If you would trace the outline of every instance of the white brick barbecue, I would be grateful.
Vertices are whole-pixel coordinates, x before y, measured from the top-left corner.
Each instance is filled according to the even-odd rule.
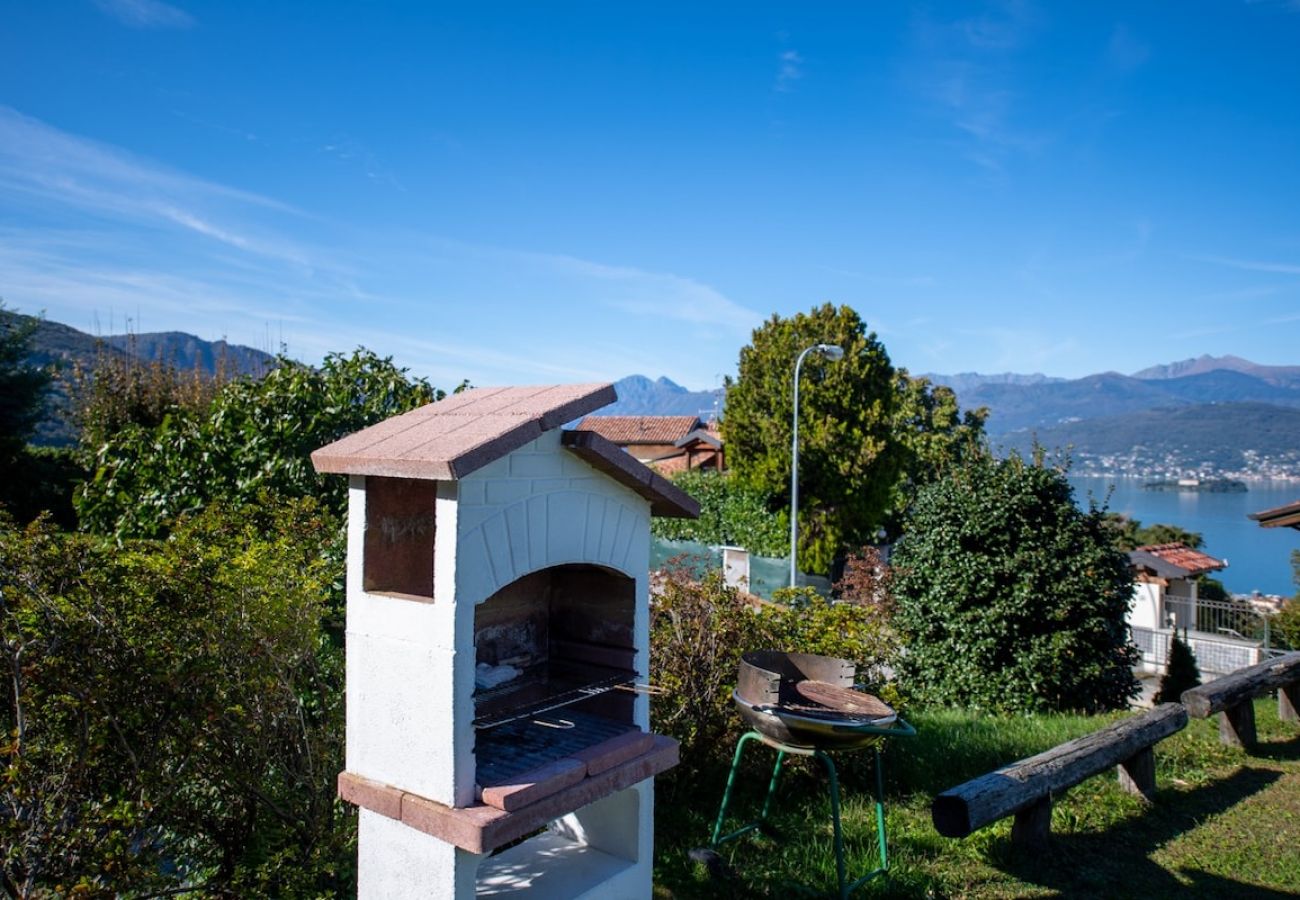
[[[610,384],[474,389],[358,432],[312,454],[317,471],[349,475],[347,610],[347,744],[339,795],[360,806],[359,895],[368,898],[497,896],[527,889],[529,896],[634,898],[650,896],[654,775],[676,763],[676,742],[649,734],[648,698],[634,690],[608,690],[611,683],[647,681],[649,516],[699,514],[691,498],[599,436],[558,427],[616,399]],[[530,694],[508,682],[498,690],[475,689],[478,664],[505,672],[548,673]],[[548,708],[563,692],[561,674],[578,682],[563,698],[589,697],[574,707]],[[544,829],[495,856],[493,850]]]

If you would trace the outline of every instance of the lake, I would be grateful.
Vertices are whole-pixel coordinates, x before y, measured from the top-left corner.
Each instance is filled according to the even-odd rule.
[[[1107,509],[1140,521],[1144,526],[1165,522],[1204,535],[1204,551],[1229,563],[1228,568],[1216,575],[1231,592],[1246,593],[1254,590],[1290,596],[1296,592],[1290,561],[1291,550],[1300,549],[1300,531],[1288,528],[1262,528],[1246,515],[1300,500],[1300,483],[1280,481],[1250,481],[1246,493],[1205,493],[1170,491],[1147,491],[1142,487],[1146,479],[1070,476],[1077,504],[1086,508],[1090,494],[1100,502],[1105,499],[1107,490],[1113,486]]]

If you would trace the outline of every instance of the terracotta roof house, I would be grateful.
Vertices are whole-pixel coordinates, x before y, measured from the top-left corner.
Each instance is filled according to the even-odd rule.
[[[1296,502],[1267,510],[1249,514],[1249,518],[1255,521],[1262,527],[1288,527],[1300,530],[1300,500]]]
[[[607,416],[593,415],[585,417],[578,425],[579,430],[593,432],[623,448],[636,459],[666,473],[698,468],[719,469],[724,467],[723,442],[716,428],[704,425],[696,416]]]
[[[1143,665],[1149,671],[1160,672],[1167,660],[1170,640],[1175,632],[1195,632],[1198,627],[1198,583],[1199,576],[1226,568],[1227,563],[1179,542],[1140,546],[1128,554],[1134,575],[1133,597],[1127,619],[1135,643],[1142,653]],[[1197,640],[1192,640],[1193,650],[1197,651]]]

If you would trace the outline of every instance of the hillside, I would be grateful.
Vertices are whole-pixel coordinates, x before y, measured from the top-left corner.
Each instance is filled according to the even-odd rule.
[[[55,369],[46,415],[38,425],[33,440],[36,444],[51,446],[67,445],[76,441],[75,431],[69,420],[70,401],[66,376],[76,367],[92,368],[102,356],[124,359],[131,355],[146,362],[163,361],[185,371],[195,370],[212,377],[220,367],[227,376],[260,376],[274,366],[275,356],[249,347],[229,344],[223,340],[212,342],[181,332],[153,333],[97,337],[63,324],[3,310],[0,314],[7,319],[36,322],[36,328],[30,343],[29,364]]]
[[[1002,435],[1026,429],[1051,427],[1071,421],[1121,415],[1159,409],[1215,403],[1250,402],[1300,408],[1300,380],[1291,378],[1290,367],[1266,367],[1250,364],[1252,371],[1229,368],[1192,371],[1193,367],[1183,367],[1192,374],[1174,374],[1182,370],[1179,365],[1168,367],[1168,376],[1142,378],[1110,372],[1070,380],[1015,382],[999,375],[995,381],[966,378],[967,388],[954,387],[963,408],[989,407],[989,434]],[[943,384],[943,375],[935,378]]]
[[[1300,473],[1300,409],[1248,402],[1197,405],[1140,411],[1123,415],[1102,417],[1003,435],[995,442],[1002,448],[1028,452],[1035,438],[1042,446],[1070,448],[1079,470],[1101,469],[1114,472],[1185,471],[1251,472],[1259,469],[1264,458]]]

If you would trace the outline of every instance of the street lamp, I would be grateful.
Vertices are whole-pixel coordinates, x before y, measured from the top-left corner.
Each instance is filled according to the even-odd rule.
[[[802,351],[797,358],[794,375],[793,404],[792,451],[790,533],[790,574],[789,587],[795,587],[797,575],[798,501],[798,433],[799,411],[799,380],[801,364],[807,355],[815,352],[824,359],[835,362],[843,358],[845,352],[841,346],[824,343],[819,343]]]

